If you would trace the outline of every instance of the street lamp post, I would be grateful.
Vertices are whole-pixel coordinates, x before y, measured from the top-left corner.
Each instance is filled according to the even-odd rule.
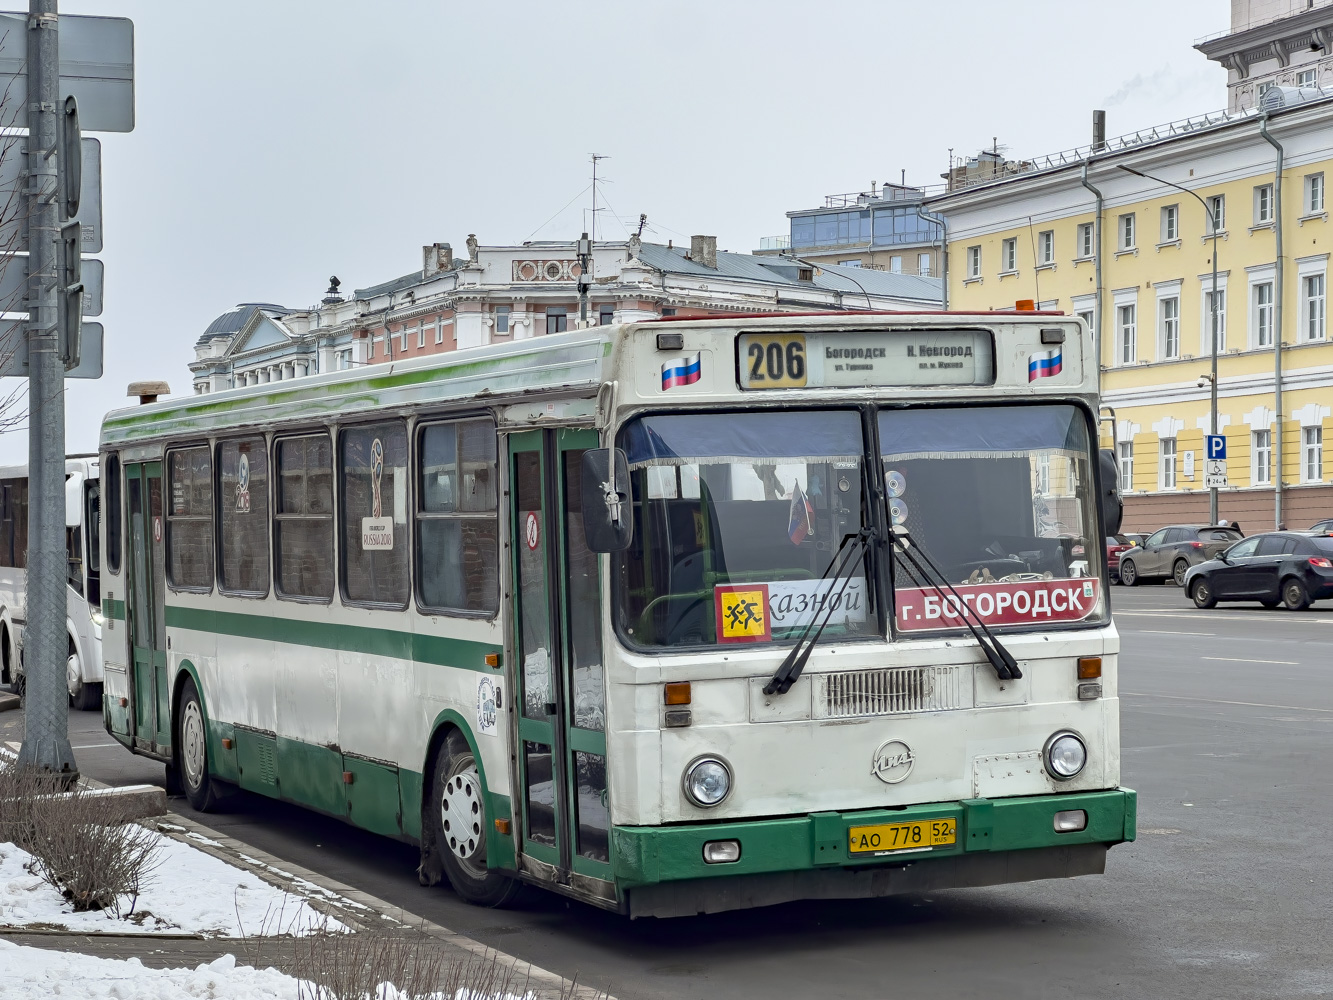
[[[1125,165],[1119,165],[1121,169],[1134,175],[1160,183],[1190,195],[1201,203],[1210,226],[1212,243],[1212,267],[1210,305],[1211,327],[1211,369],[1209,378],[1210,388],[1210,426],[1212,435],[1218,435],[1218,306],[1217,255],[1218,225],[1206,201],[1195,192],[1178,184]],[[1218,488],[1212,485],[1209,489],[1210,503],[1210,524],[1218,524]]]

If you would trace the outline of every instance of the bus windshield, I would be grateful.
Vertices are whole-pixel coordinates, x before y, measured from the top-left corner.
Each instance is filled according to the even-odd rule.
[[[862,480],[865,450],[860,415],[855,410],[794,410],[645,416],[628,423],[619,436],[631,470],[635,542],[618,562],[617,613],[621,633],[635,646],[685,646],[791,640],[829,602],[835,604],[826,637],[878,634],[867,571],[859,564],[841,580],[820,582],[844,535],[859,531],[865,521]]]
[[[905,559],[896,560],[894,578],[897,627],[902,632],[963,626],[957,603],[963,600],[990,626],[1079,621],[1105,613],[1100,587],[1101,548],[1093,506],[1095,495],[1088,428],[1083,413],[1069,405],[921,408],[880,411],[879,432],[890,518],[937,566],[957,592],[943,596]]]

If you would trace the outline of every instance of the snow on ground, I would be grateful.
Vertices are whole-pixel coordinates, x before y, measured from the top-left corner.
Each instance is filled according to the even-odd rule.
[[[185,1000],[222,997],[228,1000],[298,1000],[301,982],[272,968],[261,970],[238,964],[231,954],[192,969],[152,969],[144,967],[138,959],[118,960],[16,945],[0,940],[0,1000],[32,1000],[36,998],[58,998],[65,1000]],[[379,1000],[396,1000],[401,995],[391,986],[381,986]],[[453,1000],[483,1000],[460,991]],[[493,1000],[522,1000],[509,994]],[[313,993],[307,983],[306,995]]]
[[[25,869],[31,857],[13,844],[0,843],[0,926],[40,926],[84,933],[197,933],[210,938],[282,933],[306,934],[316,930],[344,931],[346,926],[314,910],[303,900],[265,882],[258,877],[172,839],[154,833],[159,842],[158,859],[129,918],[118,919],[109,912],[75,913],[58,891]],[[122,900],[122,911],[130,909],[130,899]]]

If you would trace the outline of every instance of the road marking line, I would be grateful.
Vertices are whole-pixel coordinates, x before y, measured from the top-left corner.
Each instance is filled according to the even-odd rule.
[[[1115,617],[1142,617],[1175,618],[1215,621],[1249,621],[1284,622],[1333,625],[1333,618],[1324,618],[1305,616],[1256,613],[1240,614],[1224,612],[1219,613],[1200,610],[1194,613],[1150,610],[1146,611],[1117,611],[1113,613]]]
[[[1203,656],[1202,660],[1216,661],[1235,662],[1258,664],[1289,665],[1299,665],[1299,661],[1284,661],[1260,659],[1252,659],[1228,657],[1217,657]]]
[[[108,748],[122,745],[114,742],[107,742],[105,743],[101,743],[82,745],[74,745],[70,748],[74,750],[100,748]]]
[[[1144,629],[1139,629],[1132,633],[1127,633],[1127,636],[1137,634],[1161,634],[1191,636],[1210,637],[1215,637],[1214,633],[1207,633],[1187,631],[1156,630]]]
[[[1333,715],[1333,709],[1316,708],[1280,705],[1265,703],[1200,698],[1191,696],[1176,696],[1172,695],[1122,691],[1121,696],[1129,696],[1173,700],[1181,700],[1246,707],[1258,707],[1291,711],[1301,711]]]

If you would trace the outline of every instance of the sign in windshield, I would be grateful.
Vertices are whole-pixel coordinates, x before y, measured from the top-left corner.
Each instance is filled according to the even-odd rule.
[[[990,385],[994,380],[992,333],[979,330],[883,330],[875,331],[740,334],[738,338],[738,384],[744,390],[872,386]]]

